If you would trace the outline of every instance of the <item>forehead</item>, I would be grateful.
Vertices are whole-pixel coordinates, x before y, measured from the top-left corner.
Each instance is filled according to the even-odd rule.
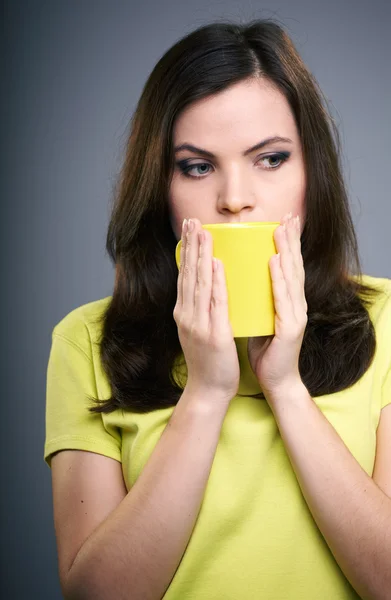
[[[264,80],[260,79],[238,83],[219,93],[191,104],[178,116],[174,126],[174,144],[200,141],[206,147],[210,139],[208,149],[212,150],[212,144],[220,144],[228,139],[248,140],[250,146],[254,141],[254,135],[258,139],[276,135],[297,138],[297,132],[294,116],[288,102],[283,94],[273,86]]]

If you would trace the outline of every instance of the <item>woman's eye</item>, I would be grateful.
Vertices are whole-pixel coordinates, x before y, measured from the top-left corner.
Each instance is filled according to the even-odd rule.
[[[210,165],[206,163],[199,163],[201,164],[192,165],[185,171],[188,172],[192,170],[190,169],[199,169],[201,170],[197,172],[201,174],[199,175],[204,175],[210,172],[205,169],[208,168],[210,169]]]
[[[191,178],[203,178],[202,176],[210,172],[204,168],[210,169],[211,165],[207,163],[199,163],[188,165],[187,161],[181,161],[177,163],[177,164],[183,174],[184,175]],[[258,163],[263,163],[263,170],[275,170],[281,166],[290,156],[290,152],[280,152],[261,157],[258,161]],[[201,174],[197,175],[190,175],[189,173],[195,169],[202,169]]]
[[[183,174],[186,176],[194,178],[201,178],[203,173],[204,174],[208,172],[208,171],[203,170],[201,171],[201,175],[189,175],[189,171],[190,172],[194,169],[198,169],[202,167],[204,168],[206,167],[210,167],[210,165],[206,163],[199,163],[187,166],[186,167],[186,163],[177,163]]]
[[[267,161],[272,161],[268,163],[264,163],[265,168],[268,169],[274,169],[278,167],[282,164],[283,160],[280,155],[269,155],[271,156],[263,157],[260,161],[260,162]]]
[[[265,156],[261,158],[258,162],[262,162],[264,165],[264,169],[269,170],[274,170],[278,168],[286,161],[287,161],[290,156],[290,152],[279,152],[281,153],[276,153]],[[268,162],[263,163],[263,161],[272,161]]]

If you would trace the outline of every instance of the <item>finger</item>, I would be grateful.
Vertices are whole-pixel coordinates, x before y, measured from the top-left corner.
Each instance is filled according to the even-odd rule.
[[[299,280],[303,283],[303,264],[301,250],[301,240],[299,227],[301,226],[297,223],[296,218],[292,218],[288,224],[287,222],[287,233],[288,241],[292,255],[296,274]]]
[[[182,310],[183,298],[182,285],[183,287],[183,273],[185,262],[185,250],[186,242],[187,222],[185,219],[182,225],[181,243],[180,254],[180,265],[178,277],[177,282],[177,300],[176,305],[180,311]]]
[[[198,243],[197,229],[195,219],[189,220],[188,230],[186,234],[185,265],[184,265],[182,290],[183,298],[182,312],[183,316],[189,323],[193,323],[194,314],[195,292],[197,273],[196,274],[197,266],[198,252],[199,241]],[[193,230],[191,230],[191,223],[193,223]]]
[[[291,219],[289,223],[286,224],[286,232],[292,260],[292,268],[294,271],[294,275],[286,277],[288,284],[288,290],[296,307],[300,313],[297,316],[300,320],[302,311],[307,309],[304,290],[304,285],[305,279],[303,261],[301,249],[300,231],[296,219]]]
[[[198,231],[199,243],[199,254],[197,262],[197,279],[195,291],[195,308],[194,319],[201,331],[208,331],[210,327],[211,298],[213,282],[212,264],[213,248],[213,239],[210,233],[202,228]]]
[[[300,320],[303,307],[302,304],[302,285],[297,274],[292,250],[289,242],[294,234],[292,231],[292,224],[288,221],[281,227],[281,231],[278,240],[278,246],[280,254],[280,264],[286,284],[287,292],[290,298],[292,306],[290,311],[297,322]]]
[[[281,254],[276,254],[271,257],[269,264],[272,282],[273,297],[276,316],[281,323],[289,324],[294,317],[292,302],[288,292],[287,284],[281,266]]]
[[[298,250],[297,257],[298,255],[298,261],[299,277],[301,281],[302,287],[302,301],[305,312],[307,312],[308,308],[305,295],[305,274],[304,261],[302,252],[301,235],[301,226],[300,219],[298,216],[297,228]]]
[[[217,258],[213,274],[213,280],[210,317],[212,331],[217,340],[222,340],[227,337],[227,334],[233,338],[233,331],[228,319],[229,308],[228,305],[228,295],[224,265],[222,261]],[[227,331],[227,321],[228,320],[229,328]]]

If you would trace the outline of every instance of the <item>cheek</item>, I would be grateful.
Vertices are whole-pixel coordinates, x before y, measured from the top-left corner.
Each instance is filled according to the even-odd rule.
[[[199,211],[193,210],[191,202],[180,200],[177,198],[172,202],[170,203],[169,218],[172,230],[178,242],[182,236],[182,226],[184,218],[196,217],[200,219]]]
[[[301,223],[303,223],[305,218],[305,203],[306,185],[304,176],[298,176],[296,172],[291,177],[287,177],[281,186],[278,190],[278,197],[274,197],[273,202],[278,208],[278,216],[275,220],[280,221],[285,215],[291,211],[294,216],[299,215]]]
[[[299,215],[300,221],[301,231],[303,231],[306,215],[306,204],[305,200],[306,192],[306,185],[303,177],[302,183],[298,184],[296,190],[294,190],[294,205],[292,209],[289,210],[295,210],[294,214]]]
[[[169,198],[169,218],[172,230],[177,240],[181,239],[182,233],[182,226],[183,220],[194,217],[198,219],[203,224],[215,222],[216,215],[209,209],[207,201],[204,203],[200,202],[200,193],[199,189],[194,187],[193,191],[178,184],[171,187]]]
[[[168,197],[169,220],[173,233],[178,241],[181,237],[181,232],[183,219],[186,218],[185,211],[186,213],[186,209],[181,201],[180,194],[178,194],[177,185],[175,182],[175,176],[170,188]]]
[[[304,211],[305,198],[306,192],[306,184],[304,172],[301,168],[299,173],[296,172],[292,173],[292,177],[288,178],[286,184],[286,192],[288,197],[292,208],[289,208],[288,212],[294,209],[296,214],[302,215]]]

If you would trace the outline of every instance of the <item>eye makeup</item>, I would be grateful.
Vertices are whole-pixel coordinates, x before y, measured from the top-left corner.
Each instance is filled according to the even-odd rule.
[[[269,153],[260,157],[257,162],[257,163],[270,160],[276,160],[279,164],[272,164],[268,166],[264,166],[260,168],[265,171],[273,171],[279,169],[289,158],[292,152],[286,151],[281,151],[279,152]],[[194,163],[189,164],[192,159],[184,159],[176,162],[177,167],[179,168],[183,175],[189,178],[198,179],[205,178],[201,175],[190,175],[190,172],[194,169],[205,166],[210,167],[212,166],[208,163],[204,162]]]

